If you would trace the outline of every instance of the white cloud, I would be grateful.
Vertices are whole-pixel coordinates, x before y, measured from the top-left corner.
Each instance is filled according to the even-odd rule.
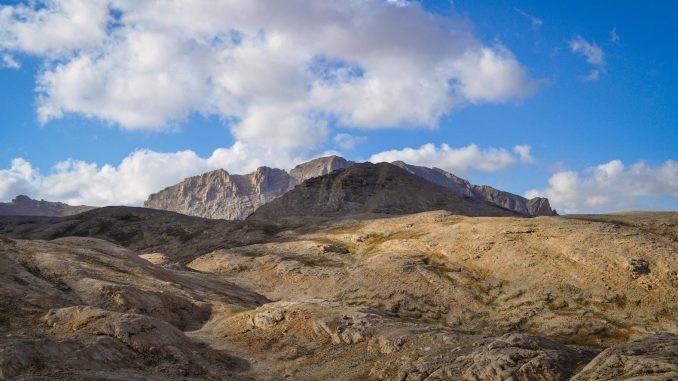
[[[293,156],[324,145],[331,134],[329,122],[335,120],[340,126],[365,128],[436,127],[441,116],[465,104],[512,101],[529,95],[536,87],[526,70],[505,46],[486,46],[473,35],[471,26],[465,19],[428,14],[418,2],[373,0],[350,2],[323,1],[205,0],[181,0],[170,2],[123,0],[48,0],[0,7],[0,51],[30,54],[43,58],[46,64],[38,76],[38,116],[43,123],[72,112],[131,129],[172,129],[193,113],[216,116],[228,122],[237,141],[250,145],[276,146]]]
[[[222,167],[234,173],[246,173],[263,164],[286,168],[317,153],[333,135],[339,148],[349,149],[362,141],[362,137],[334,133],[333,128],[436,128],[442,116],[468,104],[507,102],[528,96],[537,86],[514,55],[503,44],[485,44],[475,37],[471,23],[460,17],[428,14],[418,2],[401,0],[375,0],[355,1],[179,0],[168,2],[127,0],[28,0],[17,5],[0,5],[0,55],[29,55],[42,60],[36,82],[38,118],[45,123],[72,113],[101,120],[124,129],[145,130],[174,129],[194,113],[217,117],[228,124],[236,144],[216,150],[205,159],[190,151],[163,153],[139,150],[113,166],[70,160],[58,164],[48,173],[41,173],[24,160],[16,159],[10,168],[0,171],[0,199],[10,199],[18,193],[75,204],[140,204],[147,195],[191,175]],[[486,150],[471,146],[455,150],[444,145],[437,149],[448,160],[448,168],[496,170],[520,159],[507,150]]]
[[[0,6],[0,48],[25,52],[30,54],[45,55],[52,57],[57,57],[70,54],[75,50],[91,47],[103,42],[106,36],[106,27],[111,18],[108,7],[108,1],[102,0],[47,0],[40,2],[30,2],[13,6],[8,5]]]
[[[333,139],[336,145],[346,150],[353,150],[356,145],[366,141],[368,137],[362,136],[355,136],[350,134],[344,133],[337,133]]]
[[[260,166],[274,162],[283,168],[288,169],[303,159],[289,157],[275,150],[263,150],[259,147],[251,147],[241,143],[237,143],[229,148],[219,148],[206,158],[202,158],[190,150],[171,153],[161,153],[148,150],[139,150],[124,158],[118,165],[89,163],[83,161],[69,160],[57,163],[49,174],[42,174],[32,167],[30,163],[21,158],[13,159],[10,169],[0,170],[0,200],[9,200],[19,194],[26,194],[34,198],[42,198],[52,201],[60,201],[75,205],[83,204],[96,206],[111,205],[141,205],[148,195],[180,181],[187,177],[193,176],[222,167],[231,173],[248,173]]]
[[[11,168],[0,170],[0,196],[5,199],[11,198],[16,195],[28,193],[32,190],[32,184],[38,175],[38,174],[32,167],[30,163],[25,160],[20,158],[17,158],[11,161]]]
[[[604,52],[595,42],[591,43],[580,36],[575,36],[569,43],[570,49],[572,53],[583,55],[588,63],[593,66],[589,74],[583,77],[584,80],[595,80],[599,79],[601,73],[604,73],[606,64]]]
[[[635,208],[643,197],[652,196],[678,196],[678,163],[669,160],[658,166],[652,166],[639,162],[627,167],[620,160],[615,160],[587,169],[582,172],[568,171],[560,171],[551,176],[548,188],[540,190],[536,189],[528,191],[525,196],[530,198],[537,196],[548,197],[552,206],[567,213],[586,212],[595,212],[615,210],[626,210]]]
[[[518,8],[514,8],[514,10],[522,16],[529,19],[531,22],[533,26],[537,27],[542,25],[543,24],[543,20],[524,11]]]
[[[430,143],[417,148],[408,148],[386,151],[372,155],[368,161],[375,162],[391,162],[400,160],[410,164],[432,167],[437,167],[459,175],[465,175],[474,170],[488,172],[496,172],[519,161],[523,161],[527,158],[533,159],[530,155],[530,147],[526,145],[517,146],[513,149],[518,153],[518,158],[508,150],[501,148],[481,148],[474,144],[459,148],[455,148],[443,143],[439,148]]]
[[[307,156],[290,156],[276,149],[236,142],[232,147],[216,149],[210,156],[204,158],[189,150],[167,153],[162,153],[149,150],[137,150],[126,157],[118,164],[99,164],[69,159],[58,163],[47,173],[42,173],[25,160],[20,158],[14,159],[8,169],[0,170],[0,201],[7,201],[19,194],[26,194],[31,197],[64,202],[74,205],[141,205],[148,195],[179,182],[185,178],[220,168],[226,169],[229,173],[240,174],[248,173],[263,165],[287,169],[311,158]],[[491,148],[483,149],[474,145],[454,149],[443,143],[439,148],[430,143],[417,149],[408,148],[398,151],[387,151],[372,156],[369,160],[374,162],[402,160],[415,165],[436,166],[462,175],[473,170],[491,172],[500,170],[529,156],[529,146],[515,146],[516,156],[507,150]],[[342,142],[361,138],[349,136],[337,139]],[[334,151],[328,151],[323,154],[339,154]]]
[[[8,68],[13,69],[17,69],[21,68],[21,65],[12,55],[8,54],[3,54],[2,57],[2,65],[0,65],[0,67]]]
[[[520,162],[525,163],[534,163],[535,161],[531,154],[531,148],[533,148],[529,145],[525,144],[523,145],[518,145],[514,146],[513,150],[519,157]]]

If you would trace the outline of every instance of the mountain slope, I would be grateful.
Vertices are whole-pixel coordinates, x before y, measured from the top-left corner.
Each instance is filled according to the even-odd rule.
[[[291,170],[289,174],[284,170],[265,167],[260,167],[252,173],[245,175],[230,174],[222,169],[217,170],[187,179],[150,196],[144,203],[145,207],[176,212],[188,215],[209,218],[236,220],[243,220],[260,206],[280,196],[298,184],[309,178],[324,175],[337,169],[346,167],[354,163],[343,158],[335,156],[328,156],[319,158],[299,165]]]
[[[53,202],[42,200],[35,200],[23,195],[19,195],[8,203],[0,203],[0,215],[42,216],[57,217],[68,216],[73,215],[94,209],[96,207],[84,206],[73,206],[59,202]]]
[[[290,170],[289,174],[293,179],[294,185],[301,184],[304,181],[311,178],[328,174],[335,170],[345,168],[356,163],[352,161],[349,161],[342,157],[331,155],[333,156],[321,157],[301,164]],[[291,189],[295,186],[291,186],[290,189]]]
[[[472,184],[468,181],[455,175],[436,167],[432,168],[412,165],[399,161],[391,163],[427,180],[450,189],[458,193],[480,200],[484,200],[525,215],[536,216],[549,216],[555,214],[550,205],[548,199],[537,197],[530,199],[484,185],[481,186]]]
[[[186,179],[180,183],[150,195],[144,206],[149,208],[167,210],[189,215],[210,218],[219,218],[233,220],[242,220],[254,211],[259,206],[279,196],[287,191],[289,186],[289,176],[284,170],[261,167],[248,175],[232,175],[222,169],[217,170]]]
[[[370,213],[381,214],[407,214],[433,210],[445,210],[462,215],[475,216],[509,216],[519,214],[489,203],[467,197],[417,176],[389,163],[359,163],[321,177],[311,178],[279,198],[260,207],[250,218],[261,220],[300,216],[331,217]]]
[[[558,218],[474,218],[446,212],[431,212],[386,218],[328,220],[301,228],[250,221],[227,221],[192,217],[170,212],[140,208],[106,207],[69,217],[0,216],[0,362],[0,379],[34,380],[268,380],[284,378],[298,380],[549,380],[670,380],[678,377],[678,296],[675,292],[678,282],[677,213],[640,213]],[[352,169],[305,182],[319,182]]]

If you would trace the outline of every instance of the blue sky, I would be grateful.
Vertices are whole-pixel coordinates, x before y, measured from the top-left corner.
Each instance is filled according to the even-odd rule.
[[[299,102],[283,104],[284,114],[270,108],[281,103],[279,99],[258,104],[261,94],[241,96],[207,107],[204,100],[184,96],[195,88],[177,88],[177,97],[139,97],[133,106],[113,95],[91,103],[76,91],[84,86],[81,82],[68,88],[60,78],[44,87],[45,73],[61,73],[56,69],[81,57],[113,56],[104,38],[113,36],[115,27],[105,26],[103,40],[56,40],[47,47],[17,37],[17,18],[0,20],[8,25],[0,28],[0,54],[5,62],[0,70],[0,141],[0,201],[10,200],[17,192],[69,202],[139,204],[143,195],[219,164],[234,173],[247,171],[260,164],[288,168],[295,163],[332,150],[357,161],[377,158],[400,159],[424,165],[436,165],[472,180],[520,194],[549,196],[556,208],[573,212],[600,212],[623,209],[678,209],[678,171],[676,161],[678,132],[678,52],[670,43],[678,39],[678,2],[656,1],[641,6],[632,1],[598,2],[489,1],[485,2],[461,1],[424,1],[420,4],[377,4],[351,10],[358,14],[389,6],[374,22],[383,24],[383,31],[406,20],[436,15],[436,23],[461,30],[460,42],[431,41],[431,46],[474,51],[486,48],[496,53],[497,64],[518,65],[505,73],[510,77],[525,75],[525,79],[509,85],[506,96],[463,93],[425,105],[407,99],[407,83],[390,91],[385,113],[363,116],[356,104],[333,106],[345,100],[327,91],[334,105],[317,106],[317,98],[297,113],[322,113],[321,120],[295,119]],[[181,167],[153,180],[137,180],[138,173],[121,167],[122,160],[150,162],[143,152],[171,154],[188,149],[204,160],[221,148],[234,157],[206,162],[194,158],[181,164],[172,164],[176,157],[162,157],[162,163],[149,168]],[[349,83],[399,70],[397,57],[390,65],[372,60],[357,44],[339,51],[366,71],[345,82]],[[406,49],[407,34],[391,39],[386,34],[374,39],[376,48],[404,47],[398,52],[406,63],[408,55],[429,59],[433,54],[429,50]],[[79,190],[77,185],[99,180],[103,183],[127,180],[138,190],[106,193],[95,189]],[[154,116],[168,114],[160,123],[118,118],[131,108],[147,102]],[[264,73],[273,73],[262,93],[283,93],[293,70],[276,74],[278,67],[271,65]],[[440,37],[414,20],[412,26],[418,45]],[[243,74],[225,81],[239,89],[260,86],[256,78]],[[64,110],[39,121],[40,96]],[[411,152],[426,144],[448,144],[454,152],[450,154]],[[115,9],[125,17],[143,11],[113,0],[102,9]],[[50,17],[70,17],[59,13],[72,8],[47,3],[32,12],[51,11]],[[34,16],[32,32],[39,37],[48,35],[43,15]],[[104,74],[116,79],[130,72],[114,66],[120,62],[112,59]],[[336,134],[346,134],[357,140],[354,146],[338,144]],[[242,108],[270,111],[275,116],[267,117],[233,110]],[[295,47],[273,62],[295,62]],[[465,157],[455,150],[477,145],[479,153]],[[254,24],[267,33],[269,25],[253,17],[242,30]],[[517,145],[530,145],[529,157],[523,158],[513,149]],[[484,81],[476,75],[459,79],[450,74],[450,82]],[[199,63],[191,55],[179,75]],[[294,19],[279,34],[296,33]],[[15,11],[23,2],[0,1]],[[112,179],[101,168],[108,163],[115,173]],[[71,159],[69,168],[53,169],[56,164]],[[16,163],[17,157],[30,164],[30,171]],[[408,113],[408,101],[423,111]],[[315,45],[315,40],[296,40],[297,44]],[[488,153],[493,149],[502,151],[496,160]],[[326,88],[338,92],[339,85],[331,82]],[[232,148],[244,142],[250,148]],[[83,15],[100,15],[95,9]],[[282,15],[292,14],[290,10],[280,9]],[[184,108],[179,118],[172,112]],[[326,54],[320,47],[311,53]],[[108,101],[117,108],[105,109]],[[404,10],[413,7],[420,8],[418,12]],[[460,59],[452,53],[445,59]],[[344,65],[338,60],[332,70]],[[595,71],[596,79],[585,78]],[[265,41],[274,41],[270,32]],[[254,141],[263,147],[251,148]],[[307,11],[301,6],[295,13]]]

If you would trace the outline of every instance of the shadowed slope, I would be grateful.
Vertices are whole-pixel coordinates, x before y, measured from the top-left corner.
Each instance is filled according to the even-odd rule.
[[[400,215],[435,210],[445,210],[458,214],[472,216],[516,216],[516,213],[489,203],[461,195],[446,188],[435,184],[389,163],[360,163],[347,168],[335,171],[327,175],[310,179],[306,181],[281,197],[261,207],[250,216],[249,220],[270,220],[288,217],[336,217],[360,214],[391,214]]]

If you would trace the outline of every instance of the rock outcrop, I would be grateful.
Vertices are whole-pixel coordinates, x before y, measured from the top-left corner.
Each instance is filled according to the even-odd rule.
[[[109,207],[67,217],[1,216],[0,226],[0,380],[278,380],[516,380],[672,380],[677,378],[678,260],[678,214],[670,212],[575,216],[562,218],[468,217],[442,211],[376,218],[294,219],[296,224],[214,220],[143,208]],[[383,206],[378,194],[404,189],[383,183],[395,176],[387,163],[375,186],[364,184],[367,196],[352,190],[366,205]],[[302,183],[291,194],[309,184],[335,178],[337,192],[354,182],[341,173],[366,169],[359,165]],[[407,179],[395,183],[438,187],[406,172]],[[404,192],[404,201],[420,205],[418,198]]]
[[[186,179],[180,183],[150,195],[144,206],[150,208],[166,210],[199,217],[235,220],[241,220],[245,218],[260,206],[285,193],[289,187],[289,176],[284,170],[260,167],[255,171],[246,175],[232,175],[222,169],[217,170]]]
[[[512,216],[516,213],[485,201],[473,199],[436,184],[389,163],[359,163],[323,176],[309,179],[289,192],[269,203],[262,206],[248,218],[256,220],[274,220],[286,217],[336,217],[360,214],[389,214],[400,215],[435,210],[446,210],[457,214],[471,216]]]
[[[432,168],[407,164],[401,161],[397,161],[392,163],[406,170],[411,173],[424,178],[432,182],[450,189],[460,194],[480,200],[488,201],[504,208],[512,210],[524,215],[535,216],[550,216],[555,214],[551,208],[548,199],[537,197],[530,199],[484,185],[475,185],[466,180],[448,172],[436,167]]]
[[[95,207],[87,206],[73,206],[59,202],[53,202],[42,200],[35,200],[23,195],[19,195],[8,203],[0,203],[0,215],[42,216],[59,217],[74,215],[80,213],[90,210],[95,209]]]
[[[315,177],[327,175],[335,170],[345,168],[355,164],[355,162],[346,160],[344,157],[334,156],[321,157],[299,165],[290,170],[289,174],[292,179],[291,184],[293,184],[290,189],[294,188],[294,185],[300,184],[306,180]]]
[[[458,361],[466,362],[466,369],[462,372],[465,380],[492,381],[515,380],[531,380],[550,381],[567,380],[587,363],[595,355],[594,351],[573,347],[569,347],[558,342],[543,337],[512,333],[488,340],[469,356],[460,357]]]
[[[571,381],[616,380],[678,380],[678,335],[664,332],[638,340],[606,349],[595,358],[579,373]]]
[[[215,219],[242,220],[251,214],[260,206],[273,200],[307,179],[329,173],[336,169],[347,167],[353,163],[337,156],[329,156],[316,159],[299,165],[291,170],[289,174],[284,170],[265,167],[260,167],[250,174],[244,175],[230,174],[222,169],[217,170],[186,179],[180,183],[169,187],[155,194],[151,194],[144,204],[145,207],[176,212],[188,215]]]
[[[355,163],[338,156],[328,156],[315,159],[297,166],[288,173],[284,170],[261,167],[254,172],[247,175],[232,175],[222,169],[186,179],[180,183],[149,196],[144,206],[150,208],[166,210],[199,217],[235,220],[242,220],[246,218],[261,206],[279,197],[305,181],[316,177],[328,175],[334,171],[355,165]],[[526,216],[549,216],[555,214],[546,198],[537,198],[529,199],[487,186],[475,185],[464,179],[438,168],[430,168],[412,165],[398,161],[391,164],[401,168],[410,173],[437,185],[447,188],[459,195],[485,202],[491,203]]]

